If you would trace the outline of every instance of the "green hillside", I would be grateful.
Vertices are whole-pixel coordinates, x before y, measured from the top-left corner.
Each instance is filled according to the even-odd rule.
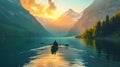
[[[28,12],[20,5],[19,0],[0,0],[0,36],[1,38],[14,37],[12,38],[17,37],[39,37],[50,36],[50,35],[37,20]]]

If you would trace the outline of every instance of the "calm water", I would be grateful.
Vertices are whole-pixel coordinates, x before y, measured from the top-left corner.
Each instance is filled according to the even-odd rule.
[[[115,41],[99,40],[85,40],[81,39],[67,38],[36,38],[28,39],[24,38],[26,39],[1,39],[0,42],[0,67],[120,67],[120,42]],[[56,55],[52,55],[50,51],[51,44],[52,44],[54,40],[58,40],[57,41],[60,45],[59,44],[59,49]],[[69,47],[64,46],[65,44],[69,44]]]

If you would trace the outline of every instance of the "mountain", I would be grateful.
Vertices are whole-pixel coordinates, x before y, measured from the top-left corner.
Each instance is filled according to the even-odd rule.
[[[83,15],[73,27],[70,31],[69,34],[69,35],[73,35],[76,34],[81,33],[86,30],[86,29],[91,27],[91,26],[95,25],[97,21],[101,20],[105,20],[106,15],[109,15],[110,17],[114,15],[116,12],[120,10],[120,3],[119,5],[120,1],[120,0],[95,0],[89,7],[84,10]]]
[[[55,20],[45,18],[37,17],[38,20],[43,22],[41,23],[47,30],[48,28],[48,31],[57,36],[63,36],[67,34],[67,33],[72,27],[81,16],[83,14],[78,13],[71,9],[68,9],[67,11],[63,13],[60,17]]]
[[[19,0],[0,0],[0,37],[2,38],[11,37],[15,38],[13,37],[39,37],[48,36],[50,35],[37,20],[27,11],[20,5]]]
[[[94,26],[88,29],[83,33],[80,35],[76,36],[77,38],[81,37],[79,38],[91,38],[89,39],[94,38],[104,38],[117,39],[115,38],[120,39],[120,21],[119,23],[120,19],[120,10],[117,14],[116,12],[116,15],[110,18],[108,17],[110,16],[106,16],[106,20],[105,21],[101,21],[97,22],[98,23]]]
[[[81,17],[81,14],[74,11],[75,10],[70,9],[64,13],[58,18],[59,20],[59,22],[63,22],[74,23]],[[68,19],[69,19],[69,20],[68,21]]]

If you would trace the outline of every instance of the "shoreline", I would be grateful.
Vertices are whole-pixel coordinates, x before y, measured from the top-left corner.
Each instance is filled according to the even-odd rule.
[[[74,37],[78,39],[82,39],[95,40],[103,40],[116,41],[120,41],[120,38],[118,37],[102,37],[90,38],[86,38],[78,37]]]

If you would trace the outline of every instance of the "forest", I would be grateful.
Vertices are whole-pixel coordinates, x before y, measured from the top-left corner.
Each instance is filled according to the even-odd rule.
[[[119,38],[120,36],[120,11],[116,13],[116,15],[110,18],[109,15],[106,15],[106,19],[103,21],[98,21],[96,25],[88,29],[80,35],[77,35],[76,38],[86,38],[90,39],[95,38],[105,38],[103,37],[114,38],[112,37],[117,38]]]

